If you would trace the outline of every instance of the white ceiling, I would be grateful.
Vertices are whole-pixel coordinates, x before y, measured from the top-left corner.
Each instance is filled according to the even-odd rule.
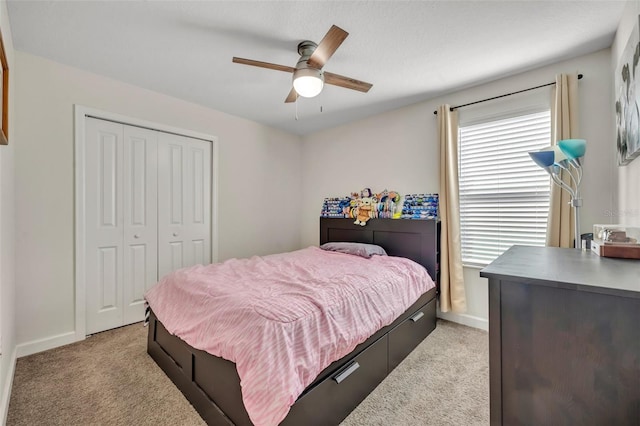
[[[431,98],[455,90],[610,46],[624,7],[624,1],[325,1],[24,1],[7,1],[15,49],[27,52],[298,134],[305,134]],[[351,34],[325,66],[324,70],[373,83],[373,87],[368,94],[328,85],[317,98],[298,100],[296,121],[296,105],[283,103],[291,87],[291,74],[231,63],[233,56],[292,66],[298,61],[297,44],[306,39],[319,42],[333,23]]]

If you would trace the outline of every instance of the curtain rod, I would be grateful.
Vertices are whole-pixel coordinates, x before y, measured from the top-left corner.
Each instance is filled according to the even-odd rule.
[[[460,108],[480,103],[492,100],[517,94],[528,91],[533,90],[544,87],[553,85],[557,84],[554,82],[541,85],[505,94],[489,98],[473,102],[452,107],[450,107],[450,112]],[[584,74],[578,74],[578,79],[582,79]],[[433,114],[437,115],[437,109]]]

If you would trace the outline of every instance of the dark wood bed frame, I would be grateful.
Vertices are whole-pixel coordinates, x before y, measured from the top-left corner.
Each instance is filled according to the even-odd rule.
[[[391,324],[381,329],[347,355],[323,370],[314,382],[308,386],[295,403],[281,425],[316,425],[320,426],[337,425],[428,335],[436,328],[436,289],[432,289],[423,295],[406,311]],[[148,353],[181,391],[209,425],[252,425],[242,401],[240,382],[234,363],[193,348],[178,337],[170,334],[151,311],[148,335]],[[432,220],[409,220],[371,219],[366,226],[353,225],[353,219],[329,218],[320,218],[320,244],[335,241],[362,242],[380,245],[391,255],[409,258],[425,266],[434,281],[438,282],[439,238],[439,222]]]

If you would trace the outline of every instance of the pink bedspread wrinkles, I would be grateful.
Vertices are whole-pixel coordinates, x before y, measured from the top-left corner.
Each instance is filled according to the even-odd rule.
[[[407,259],[387,256],[374,256],[368,259],[346,254],[323,251],[315,246],[293,252],[246,259],[231,259],[221,263],[204,266],[199,265],[175,271],[165,277],[144,295],[156,315],[170,333],[176,335],[192,346],[235,363],[241,382],[243,402],[251,420],[257,426],[273,426],[281,422],[304,389],[330,364],[346,355],[380,328],[391,323],[424,293],[435,286],[424,267]]]

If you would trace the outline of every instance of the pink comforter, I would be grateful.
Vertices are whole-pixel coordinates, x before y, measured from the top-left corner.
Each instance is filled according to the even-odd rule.
[[[173,272],[165,277],[144,295],[156,315],[169,332],[181,338],[193,347],[234,362],[241,381],[243,402],[251,420],[257,426],[276,425],[282,421],[300,394],[330,363],[343,357],[380,328],[391,323],[424,293],[435,285],[423,267],[407,259],[395,257],[375,256],[369,259],[309,247],[295,252],[245,259],[231,259],[222,263],[205,266],[198,265]]]

